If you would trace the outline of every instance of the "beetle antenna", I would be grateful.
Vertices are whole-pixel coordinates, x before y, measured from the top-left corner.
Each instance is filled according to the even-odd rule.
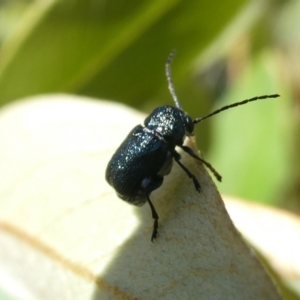
[[[175,103],[176,107],[182,110],[181,106],[179,102],[176,94],[175,91],[172,79],[171,66],[173,60],[176,53],[176,50],[173,50],[170,54],[167,60],[166,65],[166,75],[168,83],[168,87],[172,97]]]
[[[266,95],[258,96],[238,102],[228,105],[225,106],[213,112],[208,115],[203,117],[197,118],[192,122],[195,124],[196,124],[208,118],[225,110],[241,105],[246,104],[246,103],[258,100],[262,100],[270,98],[276,98],[281,96],[277,94],[272,94],[274,95]]]

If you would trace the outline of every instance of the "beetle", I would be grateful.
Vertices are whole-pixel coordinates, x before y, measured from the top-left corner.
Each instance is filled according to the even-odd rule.
[[[174,160],[191,179],[197,192],[200,192],[200,185],[197,179],[180,160],[181,156],[176,150],[176,146],[180,148],[195,159],[201,162],[213,173],[217,180],[221,181],[221,177],[210,163],[199,157],[192,149],[187,146],[183,145],[185,138],[193,136],[194,126],[204,120],[227,109],[253,101],[279,97],[278,94],[258,96],[225,106],[203,117],[197,118],[194,121],[188,114],[183,111],[177,98],[172,80],[171,71],[171,65],[175,52],[173,51],[168,57],[166,65],[166,74],[169,90],[176,107],[167,105],[156,108],[144,121],[143,125],[138,125],[134,127],[116,151],[109,162],[107,167],[105,176],[108,183],[113,187],[120,198],[133,205],[141,206],[148,202],[154,221],[151,239],[152,243],[156,239],[158,232],[158,221],[159,217],[150,199],[150,194],[161,186],[165,176],[170,173]]]

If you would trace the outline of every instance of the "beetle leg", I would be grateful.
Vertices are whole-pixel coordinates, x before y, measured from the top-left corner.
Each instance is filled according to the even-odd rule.
[[[186,173],[193,181],[195,188],[199,193],[200,191],[200,185],[198,181],[195,176],[195,175],[192,174],[180,161],[180,156],[178,152],[174,151],[172,153],[175,160],[178,164]]]
[[[222,178],[220,174],[214,169],[210,163],[199,157],[194,153],[192,149],[186,146],[178,146],[181,148],[187,153],[194,158],[200,161],[211,171],[218,181],[222,182]]]
[[[152,218],[154,219],[153,231],[152,232],[151,241],[153,242],[154,239],[156,239],[158,231],[158,221],[159,217],[150,199],[148,194],[145,196],[147,196],[147,200],[151,209],[152,214]]]

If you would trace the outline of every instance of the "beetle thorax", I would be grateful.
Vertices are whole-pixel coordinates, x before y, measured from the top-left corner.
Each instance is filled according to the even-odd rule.
[[[191,119],[186,113],[179,109],[175,107],[171,106],[163,106],[157,108],[145,119],[144,124],[147,128],[154,131],[165,140],[165,141],[174,145],[182,145],[185,137],[192,134],[193,128],[193,124]]]

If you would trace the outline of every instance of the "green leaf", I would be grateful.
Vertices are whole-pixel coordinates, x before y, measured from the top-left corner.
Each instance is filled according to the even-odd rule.
[[[280,98],[264,100],[233,109],[216,116],[212,126],[212,146],[210,158],[214,166],[223,176],[223,182],[217,185],[221,192],[244,198],[253,199],[268,203],[277,201],[283,197],[287,187],[291,181],[293,175],[290,171],[292,167],[292,131],[290,96],[285,87],[279,84],[277,74],[275,69],[276,59],[272,52],[265,52],[256,59],[252,61],[249,67],[240,79],[236,81],[234,85],[218,107],[258,95],[273,94],[277,93],[281,95]]]
[[[190,68],[191,59],[208,45],[230,20],[244,2],[234,0],[221,5],[208,1],[181,1],[177,0],[163,1],[118,1],[118,5],[111,1],[95,1],[78,0],[74,1],[35,1],[21,20],[13,34],[6,40],[1,49],[0,74],[0,104],[18,98],[39,93],[64,92],[80,93],[112,99],[139,101],[153,97],[164,83],[165,90],[164,66],[166,58],[174,47],[181,53],[178,57],[178,73],[184,75]]]

